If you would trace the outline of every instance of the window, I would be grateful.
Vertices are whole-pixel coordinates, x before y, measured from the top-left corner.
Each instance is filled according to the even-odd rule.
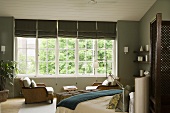
[[[54,75],[55,73],[55,53],[56,53],[55,51],[56,39],[50,39],[52,38],[47,39],[43,39],[39,38],[38,41],[39,46],[37,47],[39,47],[38,52],[38,74],[43,75]]]
[[[92,76],[95,74],[101,76],[106,75],[106,71],[107,69],[107,73],[114,73],[114,40],[90,39],[63,38],[62,37],[56,38],[32,38],[16,37],[17,45],[16,47],[17,53],[16,57],[18,62],[18,66],[20,70],[18,75],[48,76],[79,76],[77,75],[82,76]],[[95,71],[93,67],[94,60],[98,59],[99,67]]]
[[[78,72],[78,73],[82,75],[85,74],[93,74],[93,70],[92,66],[93,68],[94,54],[94,40],[92,39],[79,39],[78,44],[79,49],[78,52],[79,60],[78,67],[79,65]]]
[[[97,51],[98,56],[97,56],[99,63],[99,67],[97,72],[101,74],[106,73],[106,69],[107,71],[107,73],[113,73],[114,69],[113,71],[113,65],[114,67],[113,62],[114,64],[113,60],[114,60],[113,56],[114,50],[113,52],[114,48],[113,41],[111,40],[98,40],[97,47],[98,51],[97,49],[98,53]]]
[[[59,46],[59,74],[66,74],[68,75],[75,74],[75,47],[76,39],[70,38],[58,38]]]
[[[17,40],[18,44],[17,45],[17,59],[19,67],[20,71],[19,69],[19,74],[22,74],[27,75],[25,74],[31,75],[35,75],[36,73],[35,57],[36,56],[35,54],[36,42],[35,38],[24,38],[18,37]]]

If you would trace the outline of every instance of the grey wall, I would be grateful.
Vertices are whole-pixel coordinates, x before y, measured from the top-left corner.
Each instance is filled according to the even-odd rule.
[[[5,54],[2,54],[1,50],[0,52],[0,60],[13,60],[13,30],[14,32],[13,27],[13,22],[14,18],[12,17],[0,17],[0,49],[2,45],[5,46]],[[14,87],[8,84],[7,84],[6,88],[10,90],[10,92],[9,96],[12,97],[13,97],[14,93]]]
[[[13,31],[14,33],[13,26],[13,22],[14,18],[12,17],[0,17],[0,46],[2,46],[2,45],[6,47],[6,49],[5,47],[6,51],[5,54],[2,54],[2,52],[0,52],[0,60],[13,60],[13,38],[14,40],[13,35]]]
[[[143,17],[140,22],[140,32],[139,45],[143,46],[146,45],[150,45],[150,22],[153,21],[153,20],[156,16],[157,13],[162,13],[163,20],[170,20],[170,0],[159,0],[155,2],[155,3],[148,11]],[[139,68],[141,68],[146,70],[150,70],[150,66],[148,65],[144,65]]]
[[[118,36],[117,40],[118,44],[118,76],[120,77],[120,81],[124,84],[134,85],[134,79],[133,75],[137,75],[139,71],[138,70],[138,64],[133,62],[136,58],[138,56],[134,53],[133,52],[139,48],[138,44],[139,38],[139,22],[133,21],[118,21],[117,26]],[[124,48],[125,46],[129,47],[129,51],[126,55],[124,52]]]

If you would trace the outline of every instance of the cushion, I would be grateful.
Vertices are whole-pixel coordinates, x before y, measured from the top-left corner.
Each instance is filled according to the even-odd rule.
[[[107,107],[107,109],[115,109],[117,105],[120,98],[120,95],[122,94],[117,94],[113,95],[113,96],[110,101]]]
[[[54,92],[53,88],[51,87],[45,87],[48,93],[49,94],[53,94]]]
[[[102,83],[102,85],[109,86],[111,85],[114,86],[116,85],[116,83],[112,77],[110,76],[108,76],[106,80]]]
[[[128,85],[127,85],[124,90],[124,108],[125,112],[128,112],[129,104],[129,99],[130,101],[129,94],[129,93],[134,91],[134,88]],[[123,111],[123,96],[121,93],[121,96],[119,100],[118,104],[115,110],[116,112],[120,112]]]
[[[31,87],[31,80],[27,77],[26,77],[23,79],[24,87]]]
[[[110,85],[116,85],[116,84],[115,80],[111,77],[113,75],[109,75],[107,79],[108,81],[109,83],[110,81]]]
[[[109,82],[107,79],[101,84],[104,85],[108,86]]]
[[[37,85],[33,79],[31,82],[31,87],[34,87],[32,88],[37,87]]]

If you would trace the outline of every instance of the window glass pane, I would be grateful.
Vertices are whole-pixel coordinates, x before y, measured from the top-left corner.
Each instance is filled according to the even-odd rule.
[[[27,49],[27,61],[35,61],[35,49]]]
[[[105,69],[106,67],[105,66],[105,62],[99,62],[99,68],[97,68],[97,72],[101,74],[105,74],[106,73]]]
[[[66,43],[66,39],[64,38],[58,38],[59,40],[59,48],[63,48],[61,49],[67,48]]]
[[[79,74],[85,74],[85,67],[86,67],[85,63],[81,62],[79,64]]]
[[[107,59],[108,60],[112,60],[112,50],[107,50],[106,53],[107,57],[106,55]]]
[[[35,62],[27,62],[27,74],[35,74],[35,68],[36,70],[35,66]]]
[[[93,73],[92,63],[93,64],[92,62],[88,62],[86,66],[86,73],[91,74]]]
[[[39,51],[39,61],[46,61],[47,57],[46,59],[47,56],[47,52],[46,49],[42,49],[40,50]]]
[[[26,62],[18,62],[18,66],[19,72],[18,70],[19,74],[26,74]]]
[[[18,48],[26,48],[26,42],[27,44],[26,39],[18,37],[17,40],[18,38]]]
[[[74,74],[75,72],[75,63],[73,62],[68,62],[68,68],[67,66],[68,74]]]
[[[68,48],[71,49],[75,49],[75,39],[68,39]]]
[[[35,48],[35,39],[34,38],[30,38],[30,40],[28,37],[27,42],[27,48]]]
[[[89,49],[92,49],[93,47],[93,40],[87,40],[87,47],[85,48]]]
[[[98,48],[101,48],[99,49],[104,48],[105,42],[105,40],[98,40]]]
[[[68,50],[68,61],[74,61],[75,59],[75,51],[71,50]]]
[[[66,62],[59,62],[59,74],[66,74]]]
[[[55,62],[48,62],[48,74],[55,74]]]
[[[26,63],[26,49],[18,49],[18,61],[20,61],[24,62],[25,61]]]
[[[47,48],[47,40],[45,39],[38,39],[39,47],[40,48],[42,49]]]
[[[60,50],[59,53],[59,61],[66,61],[67,55],[67,51],[65,50]]]
[[[105,59],[105,50],[99,50],[98,53],[98,59],[102,59],[101,60]]]
[[[52,48],[55,49],[56,42],[55,39],[49,39],[47,40],[48,44],[48,48]]]
[[[86,61],[92,61],[93,59],[93,50],[87,50],[86,53]]]
[[[112,49],[113,44],[112,40],[106,40],[106,49]]]
[[[39,74],[47,74],[47,69],[46,62],[39,62]]]
[[[55,61],[55,50],[52,49],[47,51],[49,52],[47,53],[48,55],[47,54],[48,58],[48,61]]]
[[[83,48],[87,47],[86,46],[85,47],[86,43],[85,39],[79,39],[79,48],[83,49]]]
[[[111,62],[107,62],[107,75],[109,75],[109,73],[112,73],[112,63]]]
[[[85,61],[85,55],[86,51],[84,50],[80,50],[79,53],[79,61]]]

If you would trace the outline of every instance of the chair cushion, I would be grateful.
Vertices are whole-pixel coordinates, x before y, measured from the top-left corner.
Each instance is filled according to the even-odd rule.
[[[53,88],[51,87],[45,87],[48,93],[49,94],[53,94],[54,92]]]
[[[34,87],[32,88],[37,87],[37,85],[33,79],[31,82],[31,87]]]
[[[27,77],[26,77],[23,79],[24,87],[31,87],[31,80]]]

